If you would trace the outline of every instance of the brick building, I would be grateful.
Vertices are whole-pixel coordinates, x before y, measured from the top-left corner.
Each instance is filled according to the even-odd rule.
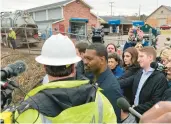
[[[152,26],[153,27],[159,27],[163,25],[171,25],[171,7],[169,6],[165,6],[163,5],[158,8],[151,14],[147,17],[146,22],[148,24]]]
[[[70,32],[76,34],[79,32],[80,35],[86,35],[88,30],[91,29],[91,26],[100,26],[100,24],[96,15],[91,12],[92,7],[82,0],[66,0],[64,1],[48,5],[38,7],[27,10],[33,17],[37,24],[39,28],[45,29],[47,27],[53,30],[56,30],[62,32]]]

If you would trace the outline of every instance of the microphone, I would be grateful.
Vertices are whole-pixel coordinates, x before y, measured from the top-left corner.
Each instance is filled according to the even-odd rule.
[[[156,57],[156,61],[160,63],[162,61],[161,57]]]
[[[10,78],[14,76],[17,76],[25,71],[27,67],[25,63],[26,62],[24,62],[20,60],[17,61],[13,64],[6,65],[8,66],[3,69],[1,69],[1,74],[0,77],[1,75],[1,80],[7,80],[5,79]]]
[[[150,65],[151,68],[156,69],[160,71],[165,71],[163,70],[167,69],[167,67],[160,63],[156,62],[152,62]]]
[[[125,98],[121,97],[117,99],[117,106],[121,109],[125,111],[129,111],[131,113],[135,116],[139,118],[141,118],[142,115],[132,108],[131,106]]]

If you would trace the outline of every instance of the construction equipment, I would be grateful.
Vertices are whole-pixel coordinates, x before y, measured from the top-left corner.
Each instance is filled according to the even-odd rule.
[[[11,28],[15,31],[17,39],[16,38],[16,43],[17,47],[19,47],[25,44],[27,44],[27,45],[39,43],[40,41],[38,34],[38,27],[30,14],[25,11],[22,11],[18,10],[13,13],[11,12],[1,12],[0,16],[1,26],[1,43],[5,46],[9,46],[10,48],[10,44],[8,40],[7,40],[10,27]]]
[[[104,33],[102,29],[100,28],[94,28],[92,32],[93,32],[92,38],[92,42],[95,43],[104,43]]]

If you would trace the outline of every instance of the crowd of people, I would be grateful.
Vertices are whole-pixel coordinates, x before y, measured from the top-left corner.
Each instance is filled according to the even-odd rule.
[[[134,122],[149,123],[153,122],[158,123],[171,123],[170,117],[171,113],[171,55],[171,51],[169,48],[161,51],[160,58],[161,56],[160,62],[167,68],[164,70],[159,70],[150,66],[152,62],[156,62],[157,54],[154,47],[143,45],[139,43],[124,47],[123,53],[120,56],[117,52],[117,48],[114,43],[110,43],[106,46],[100,43],[88,44],[84,42],[81,42],[74,45],[72,41],[66,36],[60,34],[54,35],[47,39],[42,48],[41,55],[36,58],[37,62],[43,65],[46,73],[44,80],[39,86],[35,88],[28,94],[31,97],[27,97],[17,109],[15,120],[20,123],[30,123],[34,122],[39,123],[61,123],[65,122],[86,123],[129,123]],[[124,96],[130,104],[138,113],[142,114],[142,118],[137,118],[130,113],[119,108],[117,104],[117,99]],[[126,42],[127,44],[132,42]]]
[[[154,116],[151,121],[148,114],[155,114],[154,110],[154,105],[161,101],[170,101],[171,98],[171,82],[170,84],[171,76],[170,78],[171,72],[171,61],[169,61],[171,58],[171,48],[164,48],[161,52],[159,57],[157,57],[157,52],[154,47],[150,46],[143,45],[139,42],[133,42],[137,44],[124,47],[123,54],[119,55],[117,51],[117,47],[113,43],[109,43],[106,47],[106,51],[108,54],[107,62],[108,66],[106,70],[110,69],[117,81],[115,81],[119,84],[121,89],[120,94],[123,95],[137,112],[143,115],[141,122],[160,122],[158,123],[165,122],[169,122],[168,119],[164,119],[164,115],[159,115],[163,116],[163,117],[157,121],[153,121],[159,116],[152,115],[150,117]],[[139,118],[132,118],[132,115],[129,113],[121,110],[121,115],[116,111],[116,107],[114,103],[116,103],[116,99],[111,97],[106,94],[105,96],[107,97],[113,106],[117,117],[122,120],[117,122],[129,123],[134,122],[139,122]],[[105,58],[105,51],[103,54],[95,50],[97,55],[95,55],[91,52],[88,52],[86,46],[84,49],[86,54],[82,60],[85,65],[87,65],[87,57],[91,60],[88,64],[90,70],[98,66],[98,62],[94,59],[100,57],[104,54]],[[150,64],[154,62],[158,62],[163,65],[166,69],[164,70],[160,70],[156,68],[152,68]],[[106,71],[105,71],[98,76],[100,77],[105,77],[109,79],[110,75],[108,72],[108,76],[105,75]],[[110,84],[110,88],[112,89],[112,85],[109,80],[108,83],[104,81],[105,85]],[[168,102],[162,104],[170,104],[167,108],[171,107],[171,103]],[[95,71],[89,71],[96,77]],[[116,92],[112,95],[118,98],[119,95],[116,96]],[[166,112],[171,112],[169,108]],[[167,113],[166,116],[170,115],[170,113]],[[79,45],[86,43],[78,43]],[[160,57],[160,61],[156,60]],[[99,68],[103,68],[102,64]],[[96,80],[98,83],[102,81]],[[94,60],[94,65],[91,64]],[[83,72],[82,75],[86,76]],[[165,110],[162,114],[166,114],[165,113]],[[125,45],[129,43],[127,41]],[[101,87],[101,82],[99,86]],[[94,45],[98,46],[99,44]],[[113,84],[115,84],[114,82],[113,80]],[[148,112],[149,109],[149,113]]]
[[[171,49],[169,48],[162,50],[160,54],[160,59],[161,57],[160,64],[162,64],[168,69],[164,70],[158,70],[157,68],[153,68],[150,66],[152,62],[156,62],[157,54],[156,50],[152,47],[148,46],[136,48],[136,44],[135,47],[129,47],[123,51],[122,57],[117,54],[117,49],[115,45],[111,43],[109,43],[106,48],[107,53],[108,51],[108,56],[107,63],[108,61],[108,66],[113,74],[117,81],[120,85],[121,91],[120,93],[126,98],[136,111],[140,113],[141,114],[143,114],[149,110],[154,105],[158,102],[161,101],[170,101],[171,97],[171,83],[169,82],[171,73],[171,61],[169,61],[171,58]],[[129,122],[127,119],[129,119],[130,114],[122,111],[121,114],[121,118],[122,122]],[[85,48],[87,56],[85,56],[84,57],[85,62],[87,58],[91,56],[91,60],[92,59],[97,57],[91,53],[88,53],[88,50]],[[89,66],[89,68],[94,68],[96,67],[98,62],[96,62],[96,64],[92,66]],[[109,100],[110,101],[114,100],[115,99],[109,99],[112,97],[105,95]],[[105,77],[104,72],[99,76]],[[120,114],[116,113],[116,114],[118,118]],[[116,93],[112,95],[115,97]],[[142,118],[149,117],[150,116],[146,116]],[[139,119],[135,118],[137,122]],[[92,63],[93,59],[89,62]],[[110,74],[107,75],[108,79]],[[99,54],[100,57],[103,54]],[[111,83],[107,83],[105,85],[109,84]],[[115,110],[117,109],[113,106]],[[135,122],[131,120],[130,122],[131,122]],[[98,46],[98,44],[95,45]],[[81,44],[83,43],[78,43]],[[96,51],[98,54],[97,50]]]

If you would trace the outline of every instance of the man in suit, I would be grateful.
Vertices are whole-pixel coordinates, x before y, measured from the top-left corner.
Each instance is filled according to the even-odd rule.
[[[164,92],[168,87],[168,85],[167,80],[165,76],[162,72],[157,70],[150,67],[150,64],[156,60],[156,52],[154,48],[152,47],[145,47],[140,50],[139,49],[138,61],[142,69],[139,71],[134,75],[128,78],[119,81],[121,88],[123,89],[129,86],[132,86],[132,97],[131,105],[133,105],[135,110],[142,114],[148,110],[155,104],[160,101]],[[124,119],[127,117],[125,115],[125,118],[121,118]]]

